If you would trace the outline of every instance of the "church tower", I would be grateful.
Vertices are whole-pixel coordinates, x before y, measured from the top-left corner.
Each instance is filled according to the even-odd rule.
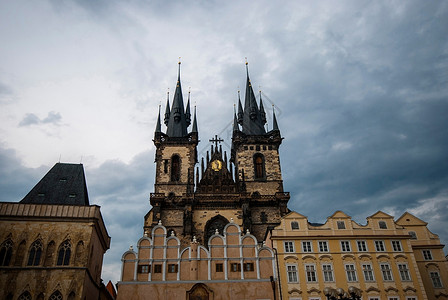
[[[197,162],[197,145],[199,141],[198,137],[196,115],[196,111],[194,112],[192,128],[188,133],[188,128],[191,123],[190,100],[190,92],[188,95],[187,105],[184,109],[184,104],[180,76],[180,63],[179,61],[178,78],[171,108],[170,109],[169,92],[167,95],[167,100],[164,117],[164,123],[166,126],[166,133],[161,132],[161,124],[160,107],[153,141],[156,147],[155,161],[156,165],[156,171],[154,191],[150,196],[150,202],[153,207],[149,213],[145,216],[145,232],[157,224],[159,220],[172,220],[172,229],[176,232],[185,233],[182,222],[177,222],[183,220],[184,209],[191,201],[194,190],[194,167]]]
[[[266,115],[261,97],[258,105],[252,88],[246,64],[247,79],[244,110],[239,99],[238,115],[234,115],[234,124],[230,160],[220,144],[223,140],[217,136],[209,140],[211,144],[210,149],[197,167],[198,160],[197,156],[198,132],[195,109],[192,123],[190,113],[190,92],[188,96],[186,109],[184,105],[180,77],[180,63],[175,93],[170,108],[170,100],[168,95],[164,118],[166,133],[162,132],[160,109],[153,141],[156,147],[156,175],[154,191],[150,196],[151,209],[145,217],[144,233],[150,233],[155,226],[162,224],[167,230],[169,235],[173,234],[180,239],[183,246],[188,245],[193,238],[208,248],[209,238],[218,232],[222,232],[227,224],[234,222],[244,230],[252,233],[259,242],[263,241],[267,228],[278,225],[281,217],[287,213],[287,203],[289,199],[289,193],[285,193],[283,189],[278,148],[282,140],[275,115],[273,115],[273,130],[265,131]],[[192,124],[191,131],[187,129]]]

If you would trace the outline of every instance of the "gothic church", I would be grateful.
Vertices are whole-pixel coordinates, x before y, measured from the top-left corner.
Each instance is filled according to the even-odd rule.
[[[287,203],[289,199],[289,193],[284,193],[278,149],[282,141],[275,114],[274,113],[272,130],[265,131],[266,115],[261,96],[258,104],[247,72],[244,108],[239,98],[238,114],[234,116],[233,133],[230,160],[219,144],[218,136],[211,140],[214,144],[198,166],[197,147],[199,143],[196,110],[191,123],[190,102],[190,92],[185,110],[180,77],[180,63],[179,73],[171,108],[168,97],[164,117],[167,133],[162,133],[160,111],[155,131],[154,142],[156,149],[156,175],[154,191],[150,196],[151,210],[145,217],[144,231],[148,233],[160,220],[165,227],[181,239],[183,245],[187,245],[195,235],[199,243],[207,246],[208,238],[217,231],[222,232],[223,228],[232,219],[246,231],[248,230],[254,234],[258,241],[262,241],[268,226],[278,225],[281,217],[287,213]],[[187,130],[192,122],[191,131]]]

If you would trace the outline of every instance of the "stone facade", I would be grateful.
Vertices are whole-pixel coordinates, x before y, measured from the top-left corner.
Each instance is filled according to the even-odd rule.
[[[58,299],[58,294],[65,299],[99,299],[101,283],[101,274],[103,255],[109,247],[110,241],[98,206],[93,205],[85,206],[63,205],[27,204],[0,202],[0,249],[6,249],[4,245],[8,244],[11,252],[1,258],[8,258],[9,262],[3,260],[0,269],[0,298],[5,299],[17,299],[21,295],[29,294],[32,299]]]
[[[166,228],[160,223],[153,228],[150,235],[143,236],[137,243],[137,252],[131,249],[123,254],[122,261],[122,277],[118,285],[118,299],[143,299],[150,295],[154,299],[275,299],[276,292],[275,285],[270,284],[275,280],[274,252],[269,248],[264,246],[260,246],[256,238],[249,232],[243,233],[237,224],[230,222],[224,228],[222,233],[216,232],[210,238],[205,248],[194,239],[187,248],[182,247],[180,239],[173,233],[169,234]]]

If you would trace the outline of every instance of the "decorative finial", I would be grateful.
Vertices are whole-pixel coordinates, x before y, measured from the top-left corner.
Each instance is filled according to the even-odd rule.
[[[246,231],[246,234],[250,234],[250,230],[248,228]]]
[[[247,57],[245,57],[245,64],[248,65]]]
[[[145,229],[144,236],[147,237],[148,237],[148,233]]]
[[[179,59],[178,63],[180,66],[181,62],[181,57],[179,55]]]
[[[130,251],[133,251],[133,245],[130,245],[129,248]]]
[[[158,225],[162,225],[162,221],[160,219],[158,222]]]
[[[175,236],[174,231],[171,231],[171,236]]]
[[[233,223],[234,221],[234,219],[232,217],[230,220],[230,223]]]
[[[263,243],[263,247],[266,246],[266,241],[263,241],[262,245]]]
[[[219,233],[219,231],[216,227],[215,232],[215,234],[218,235]]]
[[[193,236],[193,243],[197,243],[197,241],[196,236]]]

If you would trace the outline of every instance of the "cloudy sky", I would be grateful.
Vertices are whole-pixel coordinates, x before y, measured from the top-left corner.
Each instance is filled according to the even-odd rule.
[[[290,208],[308,216],[311,222],[322,222],[336,210],[342,210],[364,225],[368,216],[381,209],[397,218],[406,210],[428,222],[430,229],[441,237],[443,243],[448,243],[448,3],[444,1],[220,1],[131,1],[81,0],[17,1],[0,0],[0,201],[19,201],[56,162],[84,163],[91,203],[100,205],[113,244],[105,256],[103,279],[117,281],[119,277],[122,253],[142,235],[143,216],[149,209],[149,193],[154,190],[154,148],[152,140],[159,102],[165,103],[167,89],[174,91],[179,57],[182,62],[182,83],[185,94],[190,86],[192,102],[197,105],[201,154],[208,145],[208,139],[217,134],[229,141],[233,109],[239,87],[244,89],[246,56],[253,85],[262,90],[266,108],[275,105],[279,124],[284,140],[280,152],[285,190],[291,192]]]

